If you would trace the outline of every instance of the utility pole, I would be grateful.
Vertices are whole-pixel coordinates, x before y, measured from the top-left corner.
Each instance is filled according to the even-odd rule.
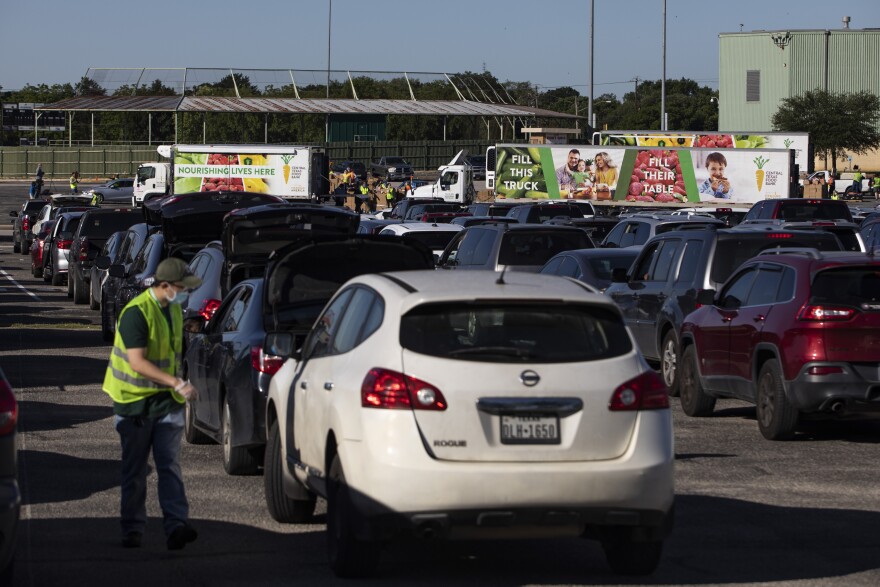
[[[589,83],[588,119],[588,124],[593,124],[593,107],[594,85],[594,0],[590,0],[590,60]]]
[[[629,80],[635,82],[635,88],[634,95],[636,103],[637,110],[641,110],[640,109],[638,94],[638,87],[639,81],[641,81],[639,77],[636,76],[636,77],[631,80]]]
[[[662,46],[662,69],[661,92],[661,131],[667,131],[666,113],[666,10],[667,4],[666,0],[663,0],[663,23]]]

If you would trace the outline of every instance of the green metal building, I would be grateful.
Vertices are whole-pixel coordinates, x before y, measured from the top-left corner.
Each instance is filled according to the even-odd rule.
[[[799,95],[809,90],[823,89],[832,93],[866,91],[880,95],[880,29],[840,29],[824,30],[758,31],[719,34],[719,130],[772,131],[771,119],[782,99]]]

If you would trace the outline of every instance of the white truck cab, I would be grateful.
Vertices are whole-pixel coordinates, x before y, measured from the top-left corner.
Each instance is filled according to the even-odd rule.
[[[450,163],[439,168],[440,176],[436,182],[416,188],[410,197],[417,198],[441,198],[446,201],[459,203],[465,205],[473,202],[475,193],[473,182],[473,169],[467,162],[467,152],[463,150],[457,153]]]

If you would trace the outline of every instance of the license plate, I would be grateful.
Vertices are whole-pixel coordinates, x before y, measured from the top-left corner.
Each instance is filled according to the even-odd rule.
[[[501,427],[501,444],[560,444],[559,420],[558,416],[544,416],[502,415],[500,423]]]

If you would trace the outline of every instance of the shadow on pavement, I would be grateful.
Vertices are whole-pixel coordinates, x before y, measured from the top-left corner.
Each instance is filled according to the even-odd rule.
[[[5,355],[0,362],[13,387],[17,389],[41,387],[51,387],[63,390],[70,386],[89,385],[96,385],[100,386],[103,382],[108,362],[108,358],[94,358],[70,355],[50,356],[26,354],[22,355]]]
[[[31,505],[66,502],[85,499],[96,493],[120,487],[120,464],[118,460],[98,459],[86,459],[53,452],[26,450],[19,450],[19,458],[22,466],[27,468],[27,485],[22,487],[22,505]],[[78,471],[88,471],[89,475],[71,474]]]
[[[19,430],[24,433],[41,432],[69,429],[86,423],[98,421],[112,417],[113,411],[110,398],[107,397],[107,406],[64,404],[25,400],[19,402]]]

